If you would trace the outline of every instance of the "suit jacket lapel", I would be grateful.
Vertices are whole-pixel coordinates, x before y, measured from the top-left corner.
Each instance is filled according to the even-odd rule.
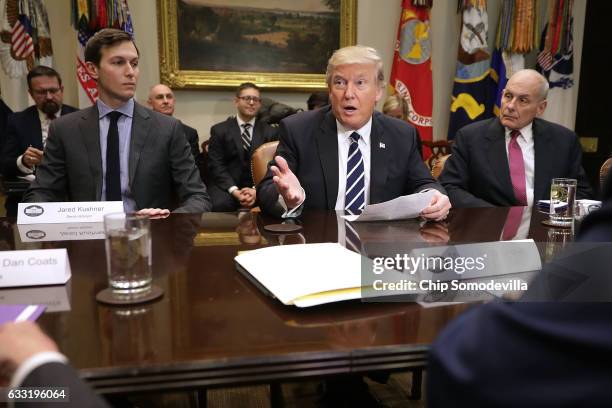
[[[244,152],[242,144],[241,134],[243,129],[238,125],[237,118],[233,117],[228,120],[228,132],[231,138],[236,146],[239,158],[242,164],[244,165],[245,155],[240,153]]]
[[[542,132],[540,124],[536,118],[533,122],[532,129],[534,141],[534,203],[541,198],[539,197],[546,197],[550,194],[547,190],[550,182],[554,175],[550,171],[552,167],[552,152],[554,151],[554,147],[552,145],[551,135]]]
[[[132,122],[129,158],[129,179],[130,185],[133,184],[133,181],[142,151],[147,144],[147,140],[150,134],[149,129],[151,125],[150,115],[145,108],[134,102],[134,110]]]
[[[385,135],[382,127],[378,118],[378,114],[375,113],[372,118],[372,123],[370,139],[370,203],[376,203],[384,201],[384,190],[387,178],[389,158],[388,150],[394,146],[386,146]]]
[[[81,119],[79,123],[80,137],[87,151],[88,160],[94,184],[96,200],[100,200],[102,191],[102,163],[100,143],[99,116],[96,104],[91,107],[80,111],[80,115]]]
[[[315,139],[324,176],[326,192],[327,206],[328,209],[334,209],[338,193],[338,146],[336,120],[330,110],[325,115],[325,117],[321,124],[320,132],[316,134]]]
[[[264,142],[264,131],[263,127],[264,123],[260,121],[256,120],[256,122],[252,133],[251,144],[251,153]]]
[[[30,128],[28,133],[29,137],[29,144],[38,149],[43,150],[42,137],[42,128],[38,111],[36,107],[37,106],[33,106],[31,112],[29,123],[27,126]]]
[[[486,139],[485,152],[489,160],[489,166],[499,183],[503,191],[507,191],[514,197],[514,193],[510,176],[508,159],[506,150],[505,139],[505,130],[497,118],[493,119],[489,130],[486,135]]]

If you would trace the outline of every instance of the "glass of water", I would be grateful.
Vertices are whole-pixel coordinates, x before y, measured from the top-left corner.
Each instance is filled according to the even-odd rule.
[[[151,246],[150,223],[148,217],[133,214],[117,213],[104,215],[107,270],[110,288],[115,296],[144,294],[150,291],[152,279],[151,258]]]
[[[550,194],[550,221],[552,225],[563,227],[568,227],[572,225],[574,220],[576,208],[576,197],[577,179],[557,178],[552,179]]]

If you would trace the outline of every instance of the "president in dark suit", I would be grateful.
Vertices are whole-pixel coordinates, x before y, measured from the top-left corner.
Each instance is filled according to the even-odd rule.
[[[249,208],[255,205],[257,197],[251,172],[251,154],[264,143],[277,140],[277,129],[270,126],[266,123],[257,119],[257,114],[261,106],[261,97],[259,88],[255,84],[247,82],[242,84],[238,88],[234,99],[237,115],[212,126],[208,151],[208,166],[210,177],[209,190],[213,204],[213,211],[233,211],[241,207]]]
[[[359,212],[367,204],[379,203],[401,196],[429,189],[437,190],[429,206],[420,213],[425,218],[437,220],[445,218],[451,206],[443,188],[434,181],[422,160],[418,149],[416,129],[405,122],[374,112],[375,105],[382,96],[384,81],[381,59],[373,48],[357,46],[343,48],[335,52],[329,60],[326,74],[331,103],[330,108],[301,113],[285,119],[280,124],[280,141],[275,162],[264,179],[258,186],[259,205],[267,212],[287,217],[297,215],[303,209],[332,209]]]
[[[147,103],[151,109],[157,112],[171,116],[174,115],[176,99],[174,94],[170,88],[163,84],[158,84],[151,87]],[[199,138],[197,130],[181,122],[188,143],[189,143],[194,160],[198,160],[200,154],[199,143]]]
[[[37,177],[24,197],[27,202],[62,201],[123,201],[125,210],[148,215],[167,215],[171,209],[177,212],[201,212],[210,210],[211,205],[204,185],[200,179],[180,122],[168,116],[147,109],[134,102],[133,98],[139,73],[137,48],[128,34],[117,29],[103,29],[88,41],[85,51],[86,64],[90,74],[98,83],[99,98],[93,107],[65,116],[52,123],[43,161],[37,170]]]
[[[77,109],[63,103],[63,88],[61,78],[54,69],[44,66],[37,66],[30,71],[27,76],[28,92],[36,104],[20,112],[14,113],[8,117],[4,146],[2,152],[1,171],[4,176],[10,178],[32,174],[35,166],[41,162],[50,124],[53,119],[75,111]]]
[[[572,178],[578,180],[577,198],[591,197],[591,189],[581,164],[581,147],[575,133],[564,127],[536,117],[545,111],[548,81],[534,70],[520,70],[512,76],[503,91],[499,118],[488,119],[466,126],[458,131],[452,149],[452,155],[446,162],[440,181],[447,191],[454,207],[521,206],[530,206],[542,199],[549,199],[551,178]]]
[[[106,408],[110,406],[92,391],[78,376],[77,372],[69,366],[67,358],[59,352],[56,344],[50,338],[45,335],[35,323],[26,321],[19,323],[8,323],[0,326],[0,365],[4,368],[0,374],[0,381],[10,381],[9,388],[22,387],[35,387],[40,388],[61,387],[66,389],[66,400],[57,399],[58,406],[73,407],[87,407]],[[47,404],[37,401],[15,403],[19,407],[39,407]]]

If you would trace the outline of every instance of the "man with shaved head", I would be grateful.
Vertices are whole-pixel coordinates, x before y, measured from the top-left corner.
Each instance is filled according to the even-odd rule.
[[[499,117],[481,121],[465,126],[457,132],[450,157],[446,162],[440,181],[447,191],[453,207],[531,206],[539,200],[549,198],[551,178],[570,178],[578,180],[577,198],[588,198],[591,194],[591,189],[581,164],[581,147],[576,134],[563,126],[538,118],[544,111],[547,105],[548,81],[535,70],[523,69],[512,75],[502,93],[501,106]]]
[[[169,116],[173,116],[175,107],[175,97],[171,89],[167,86],[163,84],[158,84],[151,87],[147,103],[151,109],[158,112]],[[181,122],[185,135],[190,146],[191,151],[194,158],[197,162],[199,154],[199,139],[197,130],[188,126]]]

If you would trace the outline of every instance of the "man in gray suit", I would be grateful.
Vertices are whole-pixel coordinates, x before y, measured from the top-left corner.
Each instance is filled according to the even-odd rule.
[[[180,122],[168,116],[146,109],[133,100],[139,73],[139,53],[129,34],[117,29],[103,29],[88,41],[85,51],[85,59],[89,73],[98,82],[99,98],[94,106],[62,117],[52,123],[42,164],[37,168],[37,177],[23,199],[27,202],[65,201],[123,201],[125,211],[154,216],[169,214],[171,208],[176,212],[202,212],[210,210],[211,204],[206,188],[200,179]]]

